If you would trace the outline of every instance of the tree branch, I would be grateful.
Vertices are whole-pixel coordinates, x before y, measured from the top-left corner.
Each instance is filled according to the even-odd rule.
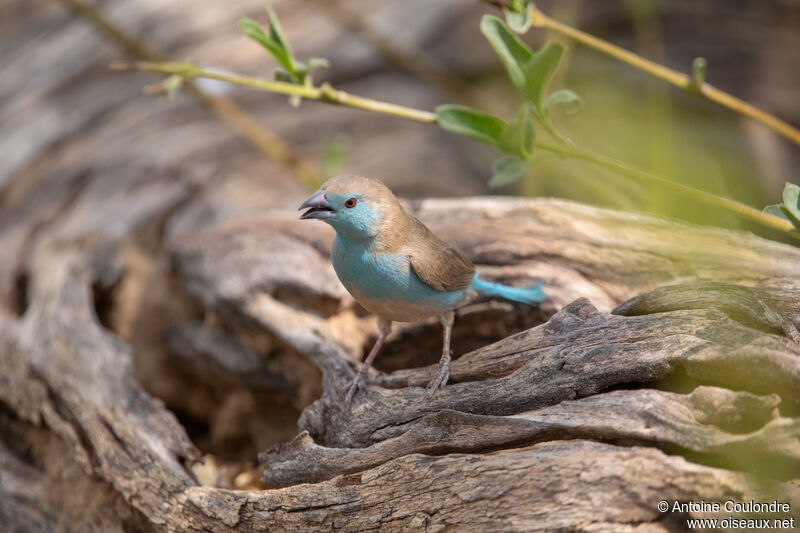
[[[204,69],[191,63],[181,62],[137,62],[132,67],[141,71],[152,72],[170,75],[175,75],[188,79],[197,77],[213,79],[264,91],[287,95],[295,95],[306,99],[346,106],[428,123],[435,123],[437,119],[434,113],[357,96],[335,89],[326,82],[318,87],[295,84]],[[122,69],[131,68],[129,64],[117,63],[113,68]]]
[[[135,68],[139,70],[177,76],[188,79],[197,77],[214,79],[269,92],[297,96],[326,103],[346,106],[427,123],[437,123],[436,113],[357,96],[335,89],[326,83],[318,87],[294,84],[200,68],[189,62],[139,62],[134,64],[118,63],[112,66],[119,69]],[[578,147],[571,144],[555,143],[537,138],[534,142],[535,147],[563,156],[574,157],[614,171],[639,181],[652,183],[674,191],[690,199],[729,211],[763,226],[798,238],[798,233],[790,222],[764,213],[745,204],[672,181],[636,168],[614,159]]]
[[[740,99],[716,88],[705,82],[698,84],[689,76],[644,58],[636,54],[549,17],[531,3],[530,8],[531,26],[551,30],[611,56],[685,91],[703,96],[707,99],[764,125],[800,146],[800,131],[784,121],[759,109]],[[501,8],[508,8],[507,3],[494,0],[480,0],[486,3]]]

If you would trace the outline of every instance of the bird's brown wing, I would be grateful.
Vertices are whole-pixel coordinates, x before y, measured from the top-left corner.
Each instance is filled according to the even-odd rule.
[[[462,289],[468,286],[474,277],[475,269],[474,265],[464,253],[444,241],[431,232],[427,227],[414,217],[408,216],[411,221],[410,233],[406,250],[411,266],[420,279],[430,286],[441,291],[448,291]]]

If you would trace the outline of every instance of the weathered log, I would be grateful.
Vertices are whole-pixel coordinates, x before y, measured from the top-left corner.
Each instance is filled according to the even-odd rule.
[[[569,468],[584,469],[620,454],[643,461],[677,494],[715,498],[726,491],[747,494],[748,473],[730,475],[714,468],[685,462],[667,478],[655,472],[674,459],[650,448],[628,448],[632,443],[662,446],[669,452],[681,451],[694,461],[725,465],[724,459],[738,450],[757,451],[757,463],[790,465],[781,476],[791,478],[797,463],[797,419],[770,411],[797,396],[800,367],[797,346],[778,329],[759,327],[722,307],[625,316],[602,313],[583,299],[569,305],[544,324],[461,357],[453,364],[453,382],[426,405],[419,402],[430,367],[385,375],[393,389],[371,386],[357,397],[352,411],[342,409],[338,390],[355,372],[334,331],[348,317],[364,343],[372,321],[359,315],[336,285],[319,282],[332,276],[318,230],[287,230],[287,221],[279,217],[174,239],[169,242],[179,278],[213,319],[209,336],[269,335],[318,366],[323,375],[324,397],[305,411],[300,423],[320,439],[316,445],[306,436],[268,457],[268,482],[281,485],[345,475],[319,485],[300,485],[278,492],[227,493],[221,489],[198,488],[179,460],[198,455],[175,419],[132,381],[128,347],[99,325],[91,288],[125,274],[106,238],[88,242],[84,253],[41,241],[28,259],[28,304],[21,319],[4,316],[0,399],[27,424],[45,425],[69,446],[84,471],[109,482],[116,492],[153,523],[175,531],[191,525],[220,531],[236,525],[277,529],[297,526],[363,528],[372,508],[390,528],[413,524],[461,524],[486,510],[487,500],[464,497],[465,484],[447,476],[478,463],[478,487],[503,486],[502,479],[521,468],[538,479],[554,467],[553,483],[564,483]],[[495,523],[521,526],[539,515],[525,504],[535,486],[524,484],[495,496],[490,504],[508,510],[495,516]],[[791,277],[796,250],[751,238],[751,246],[779,252],[736,278],[741,283],[770,276]],[[485,200],[488,214],[508,203],[517,214],[504,218],[510,226],[570,209],[572,204],[550,201]],[[667,253],[643,254],[641,243],[618,243],[616,258],[630,248],[643,275],[625,277],[634,288],[671,282],[671,271],[654,272],[645,261],[661,262]],[[654,385],[678,371],[699,382],[782,395],[755,396],[721,389],[699,389],[688,395],[636,389]],[[637,217],[639,225],[661,226],[668,235],[683,234],[685,243],[703,235],[708,251],[743,238],[728,232],[703,230]],[[422,486],[414,485],[412,469],[426,470],[436,464],[445,473],[427,493],[434,506],[418,516],[398,501],[414,505]],[[549,285],[558,286],[560,276],[573,276],[580,259],[573,246],[552,246]],[[517,263],[509,256],[507,266],[490,269],[494,276],[526,283],[539,278],[526,274],[538,266],[526,256]],[[611,221],[635,217],[601,210],[574,208],[568,220],[581,220],[596,239],[603,216]],[[597,522],[610,529],[628,520],[658,520],[657,511],[641,500],[624,520],[611,514]],[[564,438],[601,440],[611,444],[549,442],[545,456],[572,457],[551,464],[539,455],[542,448],[514,451],[518,446]],[[628,505],[632,503],[621,491],[644,490],[631,469],[619,487],[609,490]],[[480,237],[483,220],[497,228],[500,221],[480,215],[475,201],[468,235]],[[508,236],[507,245],[520,251],[536,245],[533,232]],[[545,243],[570,232],[549,222],[538,238]],[[562,523],[590,527],[567,510],[544,528]],[[577,481],[566,489],[591,499],[592,483]],[[555,493],[536,483],[535,496],[556,505]],[[199,333],[194,341],[225,354],[231,344],[204,343]],[[719,257],[721,277],[734,260],[711,253],[704,261]],[[591,295],[605,280],[586,277],[584,286]],[[318,468],[290,461],[298,449]],[[420,212],[435,224],[434,208],[422,203]],[[387,494],[397,494],[391,511],[379,504]],[[319,507],[332,498],[350,503],[336,508]],[[600,410],[609,411],[590,425],[586,418]],[[180,357],[210,357],[185,349]],[[531,466],[510,468],[507,461],[520,461]],[[475,258],[478,246],[461,243]],[[652,245],[660,230],[644,234]],[[419,452],[448,455],[433,458],[418,456]],[[240,349],[259,360],[245,342]],[[286,514],[287,500],[299,512]],[[349,495],[359,478],[358,496]],[[427,473],[418,482],[431,484]],[[135,227],[139,217],[126,220]]]
[[[798,288],[800,251],[744,233],[697,227],[555,200],[476,198],[409,202],[409,209],[475,259],[484,277],[519,284],[544,281],[549,300],[539,309],[480,301],[458,312],[452,383],[427,404],[418,402],[437,357],[441,330],[434,324],[401,327],[387,344],[369,386],[346,411],[339,394],[375,333],[375,325],[340,287],[326,257],[332,234],[325,226],[298,222],[292,208],[305,194],[282,168],[256,157],[183,94],[166,104],[139,95],[152,76],[108,72],[106,62],[119,57],[79,21],[45,4],[14,0],[0,7],[2,77],[0,84],[0,250],[0,523],[9,531],[102,531],[491,530],[675,531],[700,512],[661,514],[658,501],[779,499],[800,510],[798,431]],[[234,96],[310,158],[347,121],[353,133],[348,167],[385,178],[402,193],[473,194],[481,192],[490,156],[431,127],[309,104],[298,113],[278,98],[255,98],[232,88]],[[96,5],[141,38],[169,50],[173,57],[263,74],[263,52],[235,32],[237,17],[262,10],[262,0],[239,4],[240,11],[212,2],[142,11],[137,2],[124,0]],[[318,54],[319,42],[329,43],[336,85],[357,93],[401,94],[405,103],[431,108],[442,98],[381,66],[373,51],[293,2],[275,2],[285,28],[314,34],[297,40],[299,57]],[[430,16],[405,19],[406,37],[422,49],[435,33],[472,40],[474,33],[440,32],[436,25],[482,11],[478,3],[419,3]],[[283,441],[263,457],[266,488],[251,481],[256,451]],[[397,7],[370,6],[375,24],[397,24]],[[467,56],[468,70],[477,72],[496,58]]]
[[[435,366],[395,372],[374,380],[397,391],[374,386],[358,398],[353,409],[343,409],[339,389],[353,374],[347,369],[330,370],[329,357],[337,358],[335,338],[310,357],[334,378],[326,382],[323,398],[305,411],[299,425],[310,432],[261,456],[266,463],[263,481],[274,486],[314,481],[359,471],[412,452],[441,453],[495,449],[544,439],[587,436],[621,442],[638,441],[672,445],[707,457],[731,455],[733,449],[759,451],[761,459],[796,462],[797,426],[792,418],[751,425],[748,436],[721,436],[713,425],[682,423],[690,441],[678,441],[665,435],[679,433],[680,421],[664,422],[661,434],[654,430],[646,438],[629,427],[631,420],[623,418],[616,427],[604,419],[596,430],[571,431],[568,427],[539,427],[505,415],[545,407],[570,399],[590,395],[620,385],[657,383],[678,370],[702,381],[765,392],[776,390],[794,396],[800,388],[800,350],[792,340],[764,333],[764,307],[733,309],[718,299],[719,306],[686,304],[684,308],[701,310],[627,318],[600,313],[586,302],[570,305],[544,325],[461,357],[452,365],[452,384],[426,405],[418,402]],[[271,220],[249,227],[238,226],[176,243],[175,261],[181,273],[188,276],[187,287],[206,302],[226,302],[216,308],[269,330],[289,312],[298,315],[297,322],[309,320],[304,307],[289,310],[263,294],[254,297],[256,287],[275,287],[284,283],[282,294],[299,298],[313,289],[309,281],[330,276],[329,265],[307,261],[302,267],[303,275],[284,282],[268,269],[238,277],[238,257],[247,257],[247,247],[230,254],[231,241],[247,241],[246,233],[269,234],[274,227],[287,232],[287,222]],[[685,244],[684,249],[648,239],[608,253],[629,270],[624,277],[614,273],[617,288],[622,294],[683,278],[687,263],[714,263],[707,275],[751,284],[766,276],[791,275],[797,267],[793,262],[766,261],[743,271],[740,264],[752,257],[723,232],[698,232],[687,227],[672,227],[666,232]],[[540,241],[571,237],[562,223],[546,230],[510,232],[509,228],[532,227],[538,217],[567,212],[562,220],[579,220],[585,232],[573,237],[578,246],[590,239],[609,241],[608,220],[589,225],[592,215],[605,218],[608,212],[571,213],[569,203],[505,201],[499,208],[503,216],[470,213],[469,202],[454,202],[462,219],[451,224],[469,223],[471,230],[450,236],[474,255],[488,223],[497,234],[510,235],[502,244],[518,255],[504,257],[505,265],[492,273],[515,272],[526,283],[540,278],[524,276],[527,250],[540,248]],[[563,243],[548,248],[552,277],[546,280],[549,287],[560,285],[558,276],[568,276],[582,255]],[[593,295],[614,269],[597,266],[597,279],[589,278],[582,289]],[[635,399],[633,393],[619,403],[635,402],[645,414],[666,406]],[[327,253],[316,237],[296,234],[310,245],[308,253]],[[781,302],[788,302],[797,297],[797,287],[784,282]],[[324,310],[329,324],[317,322],[320,332],[329,332],[335,316]],[[427,205],[448,206],[449,202],[437,201],[422,203],[418,212],[425,217]],[[663,264],[667,257],[676,268],[656,271],[652,264]],[[303,354],[308,342],[287,338]],[[491,213],[499,204],[483,201],[481,207]],[[751,287],[727,284],[748,295]],[[716,409],[736,401],[715,401]],[[236,287],[222,295],[216,287]],[[647,224],[661,226],[664,222],[647,219]],[[762,442],[775,442],[775,447],[764,447]],[[435,227],[436,215],[426,217]],[[701,416],[714,417],[714,408]],[[679,298],[673,308],[683,309]],[[628,215],[611,215],[629,221]]]
[[[324,447],[317,444],[306,430],[291,442],[277,446],[259,457],[266,465],[262,480],[272,487],[319,481],[365,470],[410,453],[441,454],[463,452],[484,452],[489,450],[527,445],[543,441],[575,438],[627,443],[655,443],[702,454],[729,456],[741,453],[759,454],[764,463],[775,462],[796,470],[800,461],[800,423],[795,419],[771,418],[770,412],[781,402],[777,396],[761,397],[721,389],[700,387],[687,396],[652,390],[618,391],[595,395],[581,400],[567,400],[553,406],[508,416],[477,415],[448,409],[442,409],[408,423],[400,430],[375,430],[375,437],[380,441],[365,448]],[[760,428],[747,434],[728,433],[715,424]],[[720,418],[715,410],[718,405],[741,407],[731,409]],[[711,418],[716,424],[706,423]]]
[[[767,331],[774,330],[781,331],[796,343],[800,344],[800,334],[797,329],[800,322],[800,282],[795,279],[783,279],[778,278],[764,280],[751,287],[744,287],[728,283],[714,282],[678,284],[659,288],[631,299],[614,310],[617,314],[632,315],[656,313],[680,309],[719,309],[738,321]]]
[[[221,525],[255,530],[292,531],[297,529],[361,531],[379,529],[387,531],[456,529],[466,531],[504,530],[529,531],[577,530],[582,531],[667,531],[685,528],[685,517],[699,513],[660,514],[654,507],[660,500],[713,500],[763,498],[764,493],[742,474],[696,465],[651,448],[614,446],[578,440],[543,443],[532,447],[489,454],[454,454],[442,457],[411,454],[373,469],[312,485],[303,485],[258,493],[241,493],[203,488],[188,489],[178,501],[185,504],[173,507],[175,525],[223,530]],[[795,508],[800,494],[792,485],[775,485],[775,494]]]
[[[336,391],[330,391],[301,417],[300,428],[309,430],[314,437],[331,446],[364,446],[376,441],[378,427],[383,438],[425,415],[443,409],[454,409],[466,413],[507,415],[555,404],[564,400],[588,396],[617,385],[657,383],[679,367],[691,376],[735,387],[788,392],[800,390],[800,348],[788,339],[764,337],[740,327],[722,316],[707,312],[697,315],[686,313],[637,319],[614,319],[595,312],[587,303],[569,306],[543,326],[513,340],[511,345],[503,341],[457,360],[453,365],[453,384],[428,402],[422,402],[422,383],[396,390],[374,388],[362,395],[352,409],[344,408]],[[435,370],[429,367],[417,373],[427,375]],[[753,360],[763,363],[753,369]],[[724,373],[717,372],[720,367],[727,367]]]
[[[668,445],[704,456],[723,455],[732,449],[762,446],[763,457],[797,463],[796,420],[768,413],[778,404],[777,396],[759,397],[717,389],[699,389],[688,396],[642,389],[593,395],[616,385],[654,383],[678,367],[704,381],[765,392],[773,387],[787,395],[798,390],[798,349],[788,338],[748,326],[715,309],[683,310],[629,317],[600,313],[584,300],[567,307],[546,324],[464,356],[453,363],[453,383],[426,405],[418,402],[428,369],[397,372],[393,390],[371,387],[359,397],[352,413],[341,409],[336,391],[353,373],[330,330],[341,312],[329,303],[314,315],[292,300],[325,286],[311,283],[330,273],[326,261],[291,262],[277,245],[270,248],[273,256],[255,262],[272,266],[230,284],[207,276],[237,276],[239,264],[253,264],[245,254],[267,248],[248,243],[247,233],[238,226],[239,242],[220,230],[194,238],[204,246],[176,240],[175,260],[190,292],[208,291],[202,305],[230,324],[246,318],[246,328],[260,328],[313,360],[328,377],[324,398],[304,413],[303,424],[316,430],[324,444],[359,443],[368,448],[324,448],[325,453],[340,453],[338,461],[307,454],[324,473],[297,464],[292,474],[267,480],[277,485],[331,477],[338,474],[369,476],[374,468],[405,469],[416,463],[402,463],[415,453],[483,452],[556,439],[587,438],[616,443],[611,450],[634,443]],[[177,530],[191,522],[218,530],[259,515],[260,503],[278,497],[270,492],[246,496],[239,513],[229,511],[241,497],[191,488],[192,478],[171,458],[194,454],[176,422],[131,383],[127,349],[96,324],[90,288],[117,261],[112,253],[90,254],[93,262],[45,245],[30,262],[29,304],[19,325],[7,316],[3,330],[4,402],[31,424],[45,423],[72,447],[85,470],[104,479],[154,523]],[[299,245],[306,255],[320,254],[320,247],[305,248],[300,236],[268,237],[286,248]],[[539,209],[564,210],[568,203],[531,201]],[[586,418],[603,406],[612,413],[590,425]],[[713,369],[734,365],[749,370],[744,376],[731,371],[718,375]],[[273,514],[264,524],[287,527],[293,521]],[[334,492],[346,490],[351,477],[331,481]],[[718,483],[714,469],[698,466],[709,483]],[[278,465],[288,457],[291,445],[267,465]],[[346,524],[351,515],[344,511],[330,523]],[[770,364],[753,369],[746,366],[757,357]],[[404,480],[393,491],[417,491]],[[438,458],[455,467],[461,455]],[[459,514],[476,512],[472,504],[459,506]],[[295,524],[310,525],[314,511]],[[128,400],[124,405],[112,400],[121,392]],[[368,485],[360,498],[374,501]],[[307,277],[296,275],[299,268],[312,268]],[[312,452],[322,447],[300,438]],[[333,287],[327,301],[343,295]],[[727,408],[722,420],[713,404]],[[214,242],[229,244],[219,255]],[[669,231],[703,232],[677,226]],[[59,270],[46,252],[58,256]],[[501,462],[503,453],[484,457]],[[301,492],[289,492],[283,497],[298,498]],[[331,498],[321,487],[317,497]],[[186,510],[200,504],[198,515]],[[284,294],[281,302],[267,293]],[[718,398],[704,406],[699,399]],[[244,250],[229,247],[242,241]],[[498,496],[507,506],[513,500]],[[763,268],[775,269],[773,260]],[[586,209],[596,217],[604,213]]]

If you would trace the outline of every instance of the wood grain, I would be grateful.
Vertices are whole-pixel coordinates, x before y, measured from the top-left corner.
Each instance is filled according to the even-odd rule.
[[[375,322],[344,292],[329,263],[330,229],[321,224],[298,221],[294,209],[307,195],[285,170],[254,153],[184,95],[165,103],[140,94],[152,77],[108,72],[107,63],[121,55],[54,4],[13,0],[0,6],[0,123],[0,522],[6,531],[488,531],[678,531],[694,513],[659,513],[658,500],[780,500],[800,511],[800,351],[799,346],[800,250],[741,232],[704,228],[559,200],[480,197],[409,201],[407,207],[436,233],[465,251],[484,278],[522,286],[542,280],[548,299],[539,309],[481,300],[461,310],[456,320],[451,384],[426,403],[420,400],[439,356],[440,328],[435,323],[397,327],[379,358],[369,386],[345,409],[340,394],[376,334]],[[348,159],[353,169],[383,177],[400,192],[471,195],[482,192],[491,155],[429,127],[303,103],[302,113],[280,101],[234,92],[228,94],[311,158],[346,123],[353,136]],[[263,75],[263,52],[236,33],[236,18],[261,12],[264,2],[148,5],[124,0],[96,4],[133,33],[177,57]],[[331,82],[353,93],[397,95],[422,108],[440,104],[442,96],[384,68],[374,52],[326,20],[288,2],[274,2],[287,31],[297,38],[299,58],[315,55],[324,42],[336,67]],[[407,29],[403,36],[420,49],[465,12],[478,21],[482,7],[417,1],[417,8],[368,5],[374,24]],[[439,47],[457,51],[475,33],[445,32],[455,40]],[[468,57],[468,71],[481,73],[483,59]]]

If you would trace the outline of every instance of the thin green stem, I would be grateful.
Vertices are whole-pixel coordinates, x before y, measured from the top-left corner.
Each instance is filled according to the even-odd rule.
[[[529,6],[531,27],[546,28],[602,52],[690,93],[697,94],[733,111],[759,122],[800,146],[800,131],[781,119],[769,114],[738,98],[716,88],[705,82],[699,83],[686,74],[674,70],[649,60],[587,33],[549,17],[532,4]],[[506,1],[500,0],[482,0],[483,2],[499,8],[510,8]]]
[[[275,93],[297,96],[326,103],[351,107],[432,124],[438,121],[435,113],[352,95],[325,84],[319,87],[299,85],[230,73],[202,69],[191,63],[167,63],[139,62],[132,65],[138,70],[178,76],[185,78],[208,78]],[[764,213],[742,203],[675,182],[641,170],[620,161],[583,149],[560,137],[556,131],[555,142],[538,138],[534,143],[536,147],[564,157],[571,157],[585,161],[640,181],[657,185],[674,191],[690,199],[727,210],[769,228],[789,234],[796,238],[800,235],[790,222]],[[128,63],[121,68],[130,68]]]
[[[763,124],[800,146],[800,131],[784,121],[759,109],[744,101],[716,88],[705,82],[699,84],[686,74],[670,69],[589,34],[553,19],[531,5],[530,10],[531,26],[549,29],[618,59],[634,67],[690,93],[698,94],[716,103]]]
[[[672,181],[657,175],[636,168],[618,160],[569,144],[552,143],[544,140],[538,140],[534,143],[538,148],[567,157],[578,159],[600,166],[629,177],[674,191],[690,199],[727,210],[735,213],[744,218],[779,231],[791,234],[797,239],[800,235],[791,222],[772,216],[740,202]]]
[[[254,77],[203,69],[198,67],[191,63],[166,62],[168,63],[140,62],[134,64],[135,68],[142,71],[153,72],[170,75],[176,75],[186,79],[195,78],[208,78],[265,91],[287,95],[294,95],[302,98],[351,107],[428,123],[436,122],[436,117],[434,113],[357,96],[335,89],[328,84],[324,84],[319,87],[300,85]]]

